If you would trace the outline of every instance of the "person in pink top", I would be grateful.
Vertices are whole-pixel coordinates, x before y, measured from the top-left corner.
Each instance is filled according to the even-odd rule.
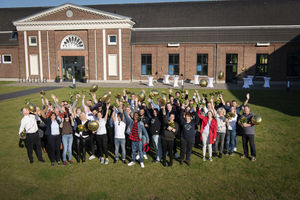
[[[215,119],[213,117],[213,113],[210,111],[207,112],[207,116],[202,116],[201,113],[201,107],[203,106],[200,106],[200,108],[197,113],[199,117],[202,121],[200,133],[202,138],[203,146],[203,161],[205,161],[206,149],[207,145],[208,146],[209,154],[209,160],[212,161],[212,144],[216,141],[217,123]]]

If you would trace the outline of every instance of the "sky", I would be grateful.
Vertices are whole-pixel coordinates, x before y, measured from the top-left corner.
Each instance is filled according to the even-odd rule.
[[[200,1],[198,0],[0,0],[0,8],[22,7],[30,7],[51,6],[56,6],[61,5],[67,3],[71,3],[79,5],[88,5],[107,4],[114,4],[133,3],[137,3],[158,2],[172,2],[193,1]],[[199,0],[202,1],[204,0]]]

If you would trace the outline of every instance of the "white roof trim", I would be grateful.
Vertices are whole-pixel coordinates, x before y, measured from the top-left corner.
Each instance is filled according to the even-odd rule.
[[[173,31],[184,30],[222,30],[241,29],[269,29],[292,28],[300,28],[300,25],[264,25],[260,26],[221,26],[203,27],[162,27],[144,28],[134,28],[131,30],[138,31]]]
[[[73,4],[68,3],[57,7],[52,8],[42,11],[38,13],[21,19],[14,21],[14,23],[27,22],[32,22],[32,21],[42,17],[50,15],[65,9],[69,8],[73,8],[81,10],[87,12],[103,16],[106,16],[115,19],[119,20],[124,19],[130,20],[132,18],[124,16],[99,10],[87,7],[75,5]]]

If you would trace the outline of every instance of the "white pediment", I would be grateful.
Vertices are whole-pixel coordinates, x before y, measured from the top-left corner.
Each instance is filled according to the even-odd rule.
[[[95,9],[87,7],[70,4],[65,4],[60,6],[52,8],[18,20],[17,20],[12,23],[16,26],[17,30],[61,30],[84,29],[88,29],[97,28],[131,28],[135,23],[128,17]]]

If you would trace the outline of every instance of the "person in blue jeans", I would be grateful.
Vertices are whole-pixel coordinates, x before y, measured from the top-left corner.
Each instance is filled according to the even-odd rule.
[[[132,160],[128,165],[128,166],[132,166],[135,165],[135,160],[136,160],[135,156],[137,149],[139,154],[140,160],[140,164],[142,168],[144,168],[143,151],[142,138],[143,134],[146,138],[146,144],[150,143],[149,142],[149,139],[148,134],[146,130],[143,122],[139,121],[139,115],[136,111],[133,115],[133,119],[129,118],[130,110],[128,109],[127,108],[125,113],[124,111],[124,115],[127,123],[127,127],[126,134],[130,135],[129,136],[129,140],[131,140],[132,154]]]
[[[235,107],[231,107],[230,112],[234,114],[234,115],[235,116],[228,119],[227,117],[226,121],[227,129],[226,141],[226,145],[227,153],[225,154],[233,155],[232,153],[235,147],[236,140],[235,142],[236,136],[236,132],[237,116]]]
[[[122,121],[123,115],[122,117],[122,113],[119,113],[115,114],[116,109],[115,107],[113,108],[112,119],[114,123],[114,133],[115,153],[115,158],[114,163],[117,163],[119,159],[119,148],[121,145],[122,153],[122,161],[125,165],[126,163],[126,159],[125,138],[125,134],[126,124]],[[117,115],[117,120],[116,118]]]
[[[62,123],[60,124],[60,128],[62,129],[61,133],[62,133],[63,153],[62,155],[63,159],[63,164],[65,165],[67,164],[66,159],[66,155],[68,150],[68,161],[71,165],[72,163],[72,159],[71,161],[72,156],[72,152],[73,134],[73,129],[74,125],[73,116],[71,115],[65,115],[63,119],[62,117]]]

